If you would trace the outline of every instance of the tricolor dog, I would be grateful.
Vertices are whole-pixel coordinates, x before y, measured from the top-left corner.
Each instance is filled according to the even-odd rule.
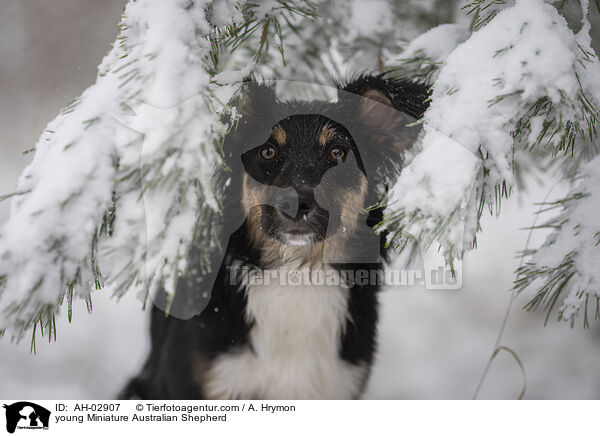
[[[180,306],[204,299],[202,311],[188,319],[178,319],[155,307],[151,318],[152,349],[141,374],[129,383],[121,395],[126,398],[159,399],[358,399],[366,385],[375,354],[379,285],[372,280],[372,271],[381,271],[385,261],[384,235],[377,235],[372,227],[382,220],[382,209],[369,207],[377,204],[400,170],[402,152],[415,141],[417,128],[407,126],[417,120],[426,109],[427,87],[421,83],[368,75],[339,87],[337,102],[279,101],[269,85],[247,84],[241,119],[224,141],[225,168],[219,172],[216,182],[224,197],[221,234],[225,253],[216,265],[214,279],[206,281],[190,272],[177,290]],[[189,263],[193,266],[193,248]]]

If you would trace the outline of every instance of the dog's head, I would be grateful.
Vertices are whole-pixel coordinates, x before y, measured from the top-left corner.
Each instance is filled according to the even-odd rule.
[[[238,192],[239,205],[246,219],[245,225],[250,242],[260,249],[280,247],[315,247],[327,240],[346,241],[359,233],[360,229],[373,224],[375,212],[368,213],[367,208],[379,200],[387,183],[397,175],[402,153],[416,138],[417,128],[407,126],[425,111],[427,91],[423,85],[377,76],[366,76],[339,88],[337,103],[279,102],[270,86],[249,84],[239,126],[226,142],[226,154],[232,169],[231,189]]]
[[[345,227],[349,231],[358,215],[365,213],[368,181],[353,138],[346,128],[328,117],[318,114],[300,114],[290,116],[278,122],[272,129],[269,138],[262,144],[244,153],[242,159],[244,170],[242,190],[242,204],[253,232],[260,232],[285,244],[297,246],[308,245],[321,241]],[[344,172],[336,171],[337,167],[344,167]]]

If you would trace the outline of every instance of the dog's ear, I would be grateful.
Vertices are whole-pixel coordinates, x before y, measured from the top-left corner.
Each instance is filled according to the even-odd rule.
[[[395,79],[382,75],[366,75],[358,78],[340,89],[339,101],[348,104],[350,99],[348,93],[360,96],[359,100],[352,98],[353,108],[357,121],[368,130],[372,141],[379,142],[386,142],[393,141],[397,149],[403,150],[414,142],[418,129],[406,127],[421,118],[428,106],[429,90],[428,86],[422,83],[406,80]]]
[[[393,79],[384,75],[366,75],[359,78],[338,89],[338,110],[347,117],[348,128],[355,141],[358,152],[362,159],[368,178],[384,185],[391,183],[395,180],[402,166],[403,152],[416,142],[420,129],[420,125],[413,125],[427,109],[430,88],[425,84],[406,80]]]

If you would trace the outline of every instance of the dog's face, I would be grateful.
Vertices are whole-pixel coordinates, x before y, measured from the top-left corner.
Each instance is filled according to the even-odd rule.
[[[414,121],[424,106],[414,106],[413,102],[423,102],[428,95],[422,86],[407,82],[398,82],[378,76],[366,76],[340,89],[337,103],[280,102],[271,87],[249,84],[239,124],[226,140],[225,153],[231,171],[226,198],[237,199],[231,207],[242,213],[249,242],[262,252],[282,253],[282,247],[310,247],[317,250],[329,240],[341,250],[346,250],[344,240],[368,231],[371,235],[375,216],[366,209],[380,199],[383,185],[397,175],[401,153],[416,137],[416,129],[407,129],[406,125]],[[355,250],[361,250],[361,244],[354,237]]]
[[[342,232],[351,233],[359,216],[366,214],[367,179],[364,172],[359,166],[360,159],[355,142],[346,128],[323,115],[312,114],[290,116],[280,121],[272,128],[270,136],[266,142],[242,154],[244,171],[242,189],[242,202],[253,232],[260,232],[284,244],[297,246],[310,245]]]

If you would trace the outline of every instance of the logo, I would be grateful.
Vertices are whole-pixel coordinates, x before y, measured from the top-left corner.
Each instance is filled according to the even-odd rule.
[[[51,412],[43,407],[31,402],[21,401],[23,402],[17,402],[10,405],[2,405],[6,410],[6,428],[9,433],[14,433],[16,429],[48,429]]]

